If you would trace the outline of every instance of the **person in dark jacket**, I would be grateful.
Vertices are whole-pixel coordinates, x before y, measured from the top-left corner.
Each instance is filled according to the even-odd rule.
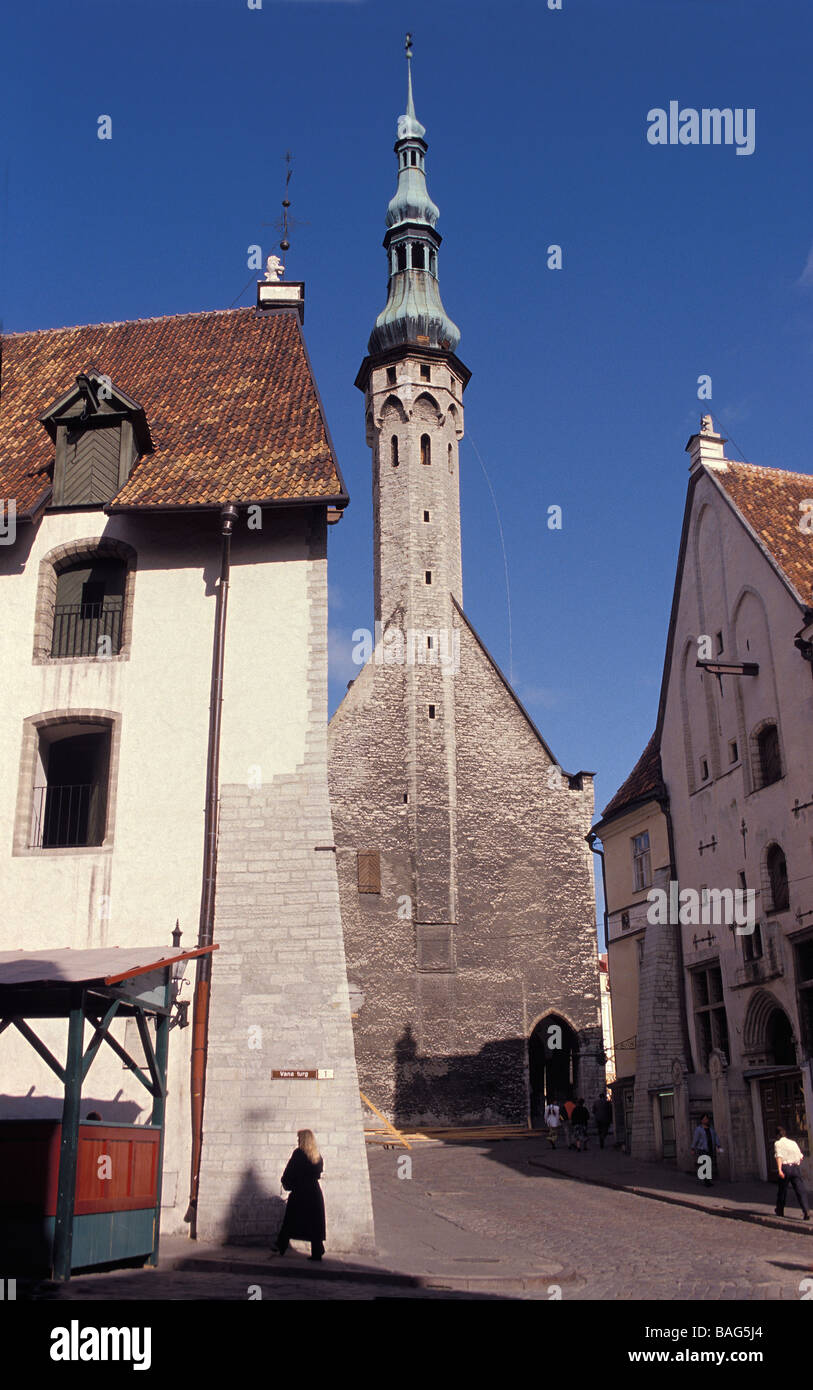
[[[326,1232],[324,1198],[319,1183],[323,1168],[323,1162],[313,1132],[306,1128],[297,1132],[298,1147],[294,1150],[281,1178],[283,1188],[290,1193],[282,1225],[271,1253],[284,1255],[291,1239],[311,1241],[311,1260],[322,1260]]]
[[[572,1113],[571,1119],[573,1136],[577,1151],[582,1151],[582,1145],[587,1149],[587,1130],[589,1123],[589,1115],[583,1098],[579,1098],[576,1106]]]

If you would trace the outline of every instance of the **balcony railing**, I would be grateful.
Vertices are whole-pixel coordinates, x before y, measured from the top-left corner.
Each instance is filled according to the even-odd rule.
[[[122,610],[120,600],[115,604],[105,600],[101,602],[57,605],[55,610],[51,657],[90,656],[99,656],[99,638],[110,638],[110,650],[112,654],[119,653],[121,645]]]
[[[77,784],[56,786],[39,786],[34,788],[31,848],[71,847],[88,844],[89,813],[92,784]]]

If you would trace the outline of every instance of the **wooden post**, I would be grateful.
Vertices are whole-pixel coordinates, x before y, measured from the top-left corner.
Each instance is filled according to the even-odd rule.
[[[161,1087],[161,1093],[155,1096],[150,1124],[160,1126],[158,1150],[156,1185],[156,1203],[154,1221],[154,1239],[152,1251],[146,1262],[148,1266],[158,1266],[162,1189],[162,1183],[167,1083],[170,1015],[156,1014],[156,1025],[155,1059]],[[171,974],[168,968],[164,1005],[170,1008],[171,992]]]
[[[82,1086],[84,1015],[83,1010],[84,990],[72,995],[68,1030],[58,1183],[52,1268],[54,1280],[69,1280],[71,1272],[73,1223],[78,1162],[78,1134]]]

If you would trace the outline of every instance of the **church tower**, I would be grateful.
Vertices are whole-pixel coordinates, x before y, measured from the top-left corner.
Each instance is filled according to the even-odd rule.
[[[375,644],[329,724],[329,776],[343,928],[361,1091],[396,1123],[525,1125],[540,1114],[545,1096],[594,1095],[601,1076],[598,973],[591,855],[585,842],[594,806],[591,773],[564,773],[463,612],[459,460],[469,371],[456,354],[461,334],[444,309],[439,290],[439,212],[427,189],[425,129],[415,114],[409,37],[406,111],[396,125],[397,186],[386,212],[387,300],[374,325],[355,385],[364,393],[367,443],[372,450]]]
[[[417,120],[412,90],[411,40],[407,38],[407,110],[398,120],[395,147],[399,183],[387,209],[384,244],[389,270],[387,303],[375,322],[356,384],[364,392],[368,442],[373,456],[375,622],[380,659],[404,666],[409,749],[404,800],[416,842],[421,848],[416,887],[416,922],[446,928],[444,948],[453,959],[452,927],[456,919],[455,826],[454,677],[460,642],[454,629],[452,599],[462,606],[462,583],[458,443],[463,434],[463,393],[471,374],[455,354],[461,335],[441,303],[438,275],[440,236],[436,229],[439,210],[427,191],[425,127]]]

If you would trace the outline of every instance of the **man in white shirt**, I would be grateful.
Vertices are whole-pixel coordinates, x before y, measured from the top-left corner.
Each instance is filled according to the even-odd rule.
[[[810,1215],[808,1197],[801,1173],[801,1166],[804,1156],[798,1145],[786,1135],[785,1129],[780,1126],[776,1130],[776,1138],[774,1152],[778,1170],[778,1184],[776,1210],[777,1216],[783,1216],[788,1185],[792,1186],[803,1212],[803,1220],[808,1220]]]

